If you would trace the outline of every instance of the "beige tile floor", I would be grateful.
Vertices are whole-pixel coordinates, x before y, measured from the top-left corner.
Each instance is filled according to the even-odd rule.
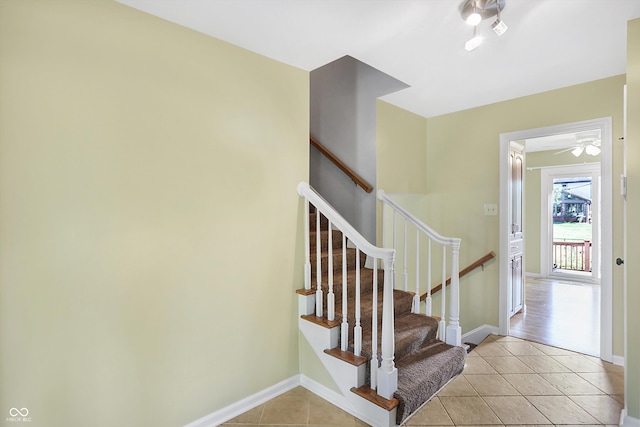
[[[512,337],[490,336],[468,355],[464,371],[405,422],[403,426],[513,425],[584,425],[618,425],[624,390],[622,368],[602,361],[596,358]],[[282,426],[363,426],[367,425],[305,389],[298,387],[227,422],[224,426],[248,427],[261,425]]]

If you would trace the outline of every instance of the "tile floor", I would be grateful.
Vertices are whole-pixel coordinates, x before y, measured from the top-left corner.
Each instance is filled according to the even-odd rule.
[[[618,425],[624,390],[622,367],[604,362],[596,358],[512,337],[490,336],[469,354],[463,374],[451,382],[403,424],[403,426],[513,425]],[[262,425],[299,426],[363,426],[367,425],[305,389],[298,387],[225,423],[227,427],[246,427]]]

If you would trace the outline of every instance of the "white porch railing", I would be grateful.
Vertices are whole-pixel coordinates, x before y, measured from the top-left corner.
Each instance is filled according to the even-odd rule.
[[[429,227],[387,195],[383,190],[378,190],[377,198],[393,209],[393,248],[398,250],[397,221],[398,216],[403,220],[402,229],[402,250],[397,253],[401,254],[403,267],[402,276],[402,289],[408,291],[408,279],[409,273],[407,269],[409,256],[408,240],[408,224],[414,229],[416,234],[415,256],[411,258],[415,261],[415,294],[413,312],[420,313],[420,285],[421,277],[426,283],[425,314],[429,316],[435,315],[432,312],[433,300],[431,295],[432,279],[432,242],[442,246],[442,263],[441,272],[443,285],[447,280],[447,252],[449,251],[451,262],[450,272],[451,282],[449,296],[449,323],[446,322],[446,287],[443,286],[441,293],[441,306],[439,330],[440,339],[451,345],[461,345],[461,327],[459,323],[459,254],[461,239],[442,236]],[[421,265],[420,250],[421,234],[426,235],[427,246],[426,271],[424,275],[420,272]],[[399,254],[396,264],[400,265]],[[395,271],[391,274],[395,276]]]
[[[341,341],[342,350],[346,352],[350,328],[347,318],[347,295],[346,252],[347,243],[356,248],[355,321],[353,327],[354,353],[359,356],[362,350],[362,327],[360,323],[360,251],[366,255],[368,264],[373,266],[373,300],[372,337],[370,381],[371,388],[384,398],[391,399],[397,388],[397,370],[394,363],[394,330],[393,277],[395,250],[377,247],[370,243],[358,232],[306,182],[298,185],[298,194],[305,198],[305,250],[306,254],[305,265],[305,290],[315,289],[315,316],[323,317],[323,280],[326,280],[328,290],[327,299],[327,316],[329,320],[335,320],[335,300],[333,290],[333,250],[331,240],[329,241],[327,262],[329,263],[327,278],[322,277],[320,230],[321,214],[328,220],[329,239],[332,239],[331,230],[336,229],[342,231],[342,261],[343,271]],[[377,364],[378,339],[377,334],[377,300],[378,281],[377,266],[381,263],[384,270],[381,351],[381,364]],[[317,261],[315,283],[311,276],[309,218],[310,204],[316,208]]]

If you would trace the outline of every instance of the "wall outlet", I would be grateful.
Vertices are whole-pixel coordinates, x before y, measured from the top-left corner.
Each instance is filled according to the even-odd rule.
[[[484,215],[489,216],[497,216],[498,214],[498,209],[497,204],[485,204],[484,207]]]

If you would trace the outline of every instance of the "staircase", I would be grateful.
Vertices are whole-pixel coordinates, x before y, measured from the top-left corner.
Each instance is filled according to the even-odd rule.
[[[467,351],[460,345],[460,328],[457,324],[457,299],[452,305],[455,315],[454,324],[447,327],[445,320],[420,313],[419,287],[413,292],[408,292],[405,279],[403,289],[395,289],[394,274],[395,250],[376,247],[367,242],[307,184],[301,184],[297,191],[306,198],[307,228],[305,275],[305,288],[298,291],[300,304],[300,330],[339,387],[354,415],[375,426],[394,426],[402,423],[463,369]],[[448,344],[441,339],[448,329],[453,332]],[[431,296],[428,290],[426,309],[431,310]],[[453,257],[452,270],[457,269],[457,258]],[[431,240],[429,240],[429,261],[431,249]],[[457,298],[457,291],[450,296]]]

